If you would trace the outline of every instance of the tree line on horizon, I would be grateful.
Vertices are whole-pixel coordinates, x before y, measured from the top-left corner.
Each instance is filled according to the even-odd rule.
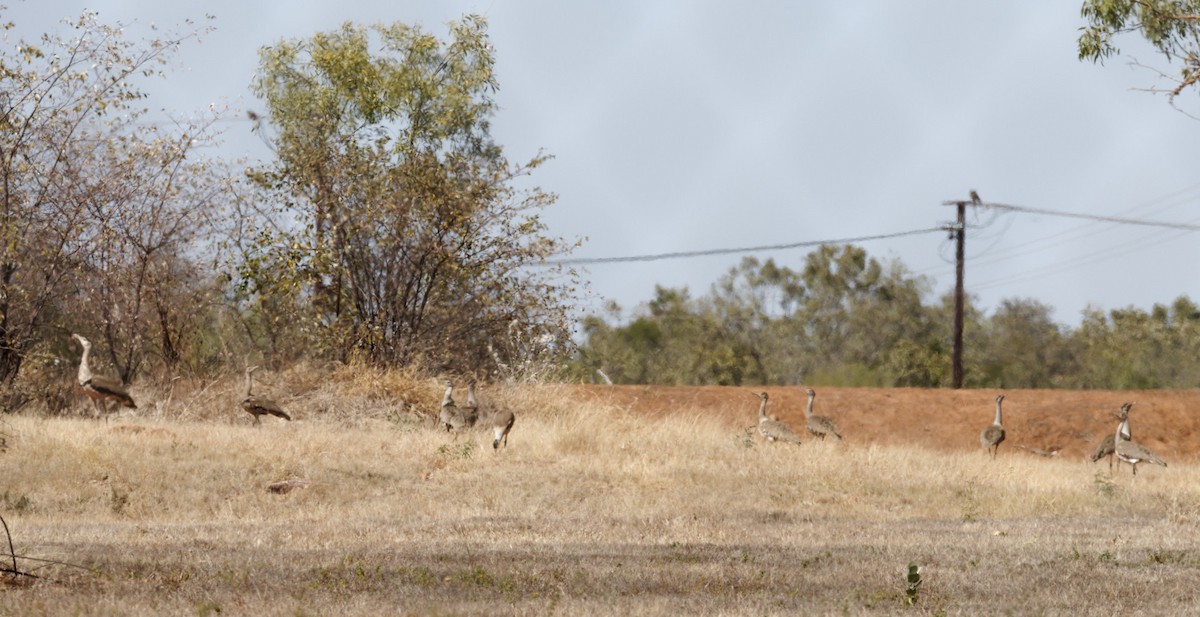
[[[749,257],[720,278],[706,294],[694,298],[687,289],[656,287],[655,297],[622,322],[621,307],[610,303],[608,314],[588,317],[583,322],[579,352],[569,365],[573,379],[631,384],[710,385],[786,385],[944,387],[951,386],[953,295],[931,298],[929,279],[911,274],[898,259],[884,265],[855,245],[825,245],[809,253],[798,270]],[[1052,317],[1052,307],[1032,299],[1006,299],[989,315],[968,303],[964,312],[964,387],[975,388],[1158,389],[1200,386],[1200,307],[1183,294],[1168,306],[1156,304],[1148,311],[1132,307],[1108,310],[1089,308],[1076,328],[1059,324]]]

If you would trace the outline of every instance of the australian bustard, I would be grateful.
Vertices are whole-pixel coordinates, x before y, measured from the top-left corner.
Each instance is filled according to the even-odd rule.
[[[260,367],[256,366],[249,366],[245,369],[246,397],[241,404],[242,408],[253,416],[255,425],[261,425],[261,415],[272,415],[290,421],[292,417],[284,411],[275,401],[254,395],[252,391],[253,381],[252,374]]]
[[[439,412],[439,426],[448,432],[453,431],[456,438],[459,431],[463,428],[465,424],[463,411],[458,408],[455,403],[452,396],[453,392],[453,382],[446,382],[446,388]]]
[[[93,374],[89,366],[89,359],[91,344],[87,339],[78,334],[72,334],[82,347],[82,354],[78,372],[78,382],[87,396],[92,400],[97,412],[107,416],[109,402],[114,402],[121,406],[137,409],[137,407],[123,383],[119,380]]]
[[[814,389],[808,388],[806,392],[808,399],[805,413],[806,417],[806,430],[811,434],[823,440],[827,436],[831,436],[840,441],[842,436],[835,422],[826,416],[814,415],[813,408],[814,400],[816,395]]]
[[[767,416],[766,409],[769,397],[766,392],[752,393],[760,399],[758,415],[759,431],[768,442],[781,441],[798,444],[802,443],[800,437],[785,423]]]
[[[1113,467],[1113,460],[1115,452],[1115,435],[1112,433],[1107,433],[1095,450],[1090,456],[1090,461],[1095,462],[1102,458],[1107,456],[1109,460],[1110,474]],[[1132,438],[1128,420],[1129,412],[1133,403],[1127,402],[1122,405],[1120,412],[1115,414],[1120,423],[1118,429],[1121,433],[1124,439],[1128,440]]]
[[[508,406],[495,403],[481,406],[475,398],[473,382],[468,385],[468,405],[476,414],[476,419],[471,423],[486,429],[491,428],[493,433],[493,448],[498,449],[502,443],[507,447],[507,438],[515,423],[515,414]]]
[[[998,445],[1005,440],[1005,431],[1002,424],[1002,412],[1001,408],[1002,402],[1005,397],[1002,393],[996,397],[996,404],[995,415],[993,424],[984,429],[980,434],[980,441],[981,445],[990,455],[993,460],[998,452]]]
[[[471,427],[475,426],[479,418],[480,411],[478,401],[476,397],[475,388],[476,384],[474,380],[468,381],[467,394],[467,401],[462,411],[464,427]]]
[[[1167,467],[1166,463],[1154,453],[1139,443],[1126,439],[1122,433],[1122,429],[1125,428],[1126,421],[1122,421],[1118,426],[1114,434],[1114,450],[1118,461],[1129,463],[1132,468],[1133,475],[1136,476],[1136,465],[1142,462],[1147,462]]]

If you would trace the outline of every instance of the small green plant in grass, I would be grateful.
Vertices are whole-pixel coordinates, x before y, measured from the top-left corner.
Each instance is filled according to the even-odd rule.
[[[1111,476],[1105,475],[1103,472],[1097,471],[1094,477],[1094,483],[1099,494],[1110,498],[1116,494],[1116,486]]]
[[[923,580],[921,574],[921,568],[914,563],[909,562],[907,569],[905,593],[905,605],[912,606],[916,604],[918,600],[918,593]]]
[[[438,448],[438,453],[451,458],[456,458],[466,460],[471,459],[477,445],[472,441],[466,441],[460,444],[446,444]]]
[[[125,509],[129,502],[130,497],[128,492],[122,491],[115,487],[111,487],[110,506],[113,513],[119,515],[124,513]]]
[[[965,487],[956,491],[957,496],[962,499],[961,508],[961,519],[965,522],[973,522],[979,519],[982,507],[977,483],[973,480],[967,482]]]

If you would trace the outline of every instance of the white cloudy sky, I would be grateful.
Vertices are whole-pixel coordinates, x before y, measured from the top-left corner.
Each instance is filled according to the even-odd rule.
[[[852,238],[936,227],[954,218],[944,200],[965,199],[972,188],[985,200],[1042,209],[1200,224],[1199,122],[1171,109],[1164,97],[1137,90],[1158,83],[1153,72],[1132,67],[1127,55],[1100,66],[1076,60],[1080,1],[963,2],[958,0],[736,3],[626,0],[586,3],[554,1],[346,0],[320,3],[212,0],[197,2],[10,0],[4,19],[17,23],[6,44],[56,28],[59,20],[93,8],[105,22],[128,22],[131,34],[213,14],[216,31],[183,49],[166,87],[155,86],[156,105],[181,112],[219,104],[262,110],[247,92],[260,46],[335,28],[343,22],[417,24],[442,36],[445,23],[471,11],[487,16],[498,61],[500,110],[492,131],[514,161],[544,150],[557,158],[534,177],[538,185],[561,196],[544,218],[556,235],[587,238],[576,257],[610,257]],[[1083,308],[1149,307],[1185,295],[1200,301],[1197,233],[1039,215],[984,213],[967,235],[967,289],[988,312],[1006,298],[1032,298],[1054,307],[1056,320],[1077,326]],[[593,308],[609,298],[630,309],[652,297],[655,284],[689,288],[697,296],[742,257],[726,256],[589,266]],[[900,260],[916,273],[930,276],[937,295],[953,289],[953,249],[944,232],[861,243],[873,257]],[[226,136],[230,154],[263,154],[247,123],[232,122]],[[809,248],[757,254],[798,268]],[[1133,38],[1121,46],[1142,63],[1165,66]]]

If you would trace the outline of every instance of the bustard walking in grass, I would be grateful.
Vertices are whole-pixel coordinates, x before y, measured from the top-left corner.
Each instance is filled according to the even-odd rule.
[[[254,395],[252,391],[253,383],[252,374],[260,367],[256,366],[249,366],[245,369],[246,397],[241,404],[242,408],[254,417],[254,425],[259,426],[261,422],[260,417],[264,415],[271,415],[290,421],[291,417],[273,400]]]
[[[981,445],[989,454],[993,460],[998,452],[998,445],[1003,442],[1005,438],[1005,431],[1002,424],[1002,412],[1001,405],[1005,396],[1003,394],[996,396],[996,404],[995,415],[993,424],[984,429],[980,434],[980,441]]]
[[[826,436],[831,436],[840,441],[842,436],[835,422],[826,416],[814,415],[813,408],[814,400],[816,395],[814,389],[808,388],[806,392],[808,399],[805,413],[806,417],[806,430],[811,434],[819,438],[823,441]]]
[[[1132,468],[1133,475],[1136,476],[1136,468],[1138,463],[1147,462],[1167,467],[1166,463],[1152,451],[1140,444],[1124,437],[1121,430],[1126,427],[1127,420],[1119,423],[1114,435],[1114,450],[1118,461],[1129,463]]]
[[[1113,468],[1113,460],[1115,453],[1115,435],[1111,433],[1107,433],[1095,450],[1090,456],[1090,461],[1095,462],[1104,457],[1109,457],[1110,475]],[[1133,403],[1127,402],[1122,405],[1120,412],[1115,414],[1120,423],[1118,430],[1122,434],[1124,439],[1129,440],[1132,438],[1128,420],[1129,412]]]
[[[507,447],[507,438],[515,423],[515,414],[508,406],[492,403],[481,407],[475,397],[474,382],[468,384],[468,407],[473,409],[476,414],[476,419],[471,423],[479,426],[492,429],[493,435],[493,448],[498,449],[502,443]]]
[[[768,442],[781,441],[800,444],[801,439],[788,425],[776,419],[767,416],[766,409],[769,397],[765,391],[760,393],[754,393],[760,400],[758,415],[759,431]]]
[[[91,344],[87,339],[78,334],[72,334],[83,349],[78,372],[78,381],[84,392],[92,401],[97,413],[107,416],[109,403],[114,402],[121,406],[136,409],[136,405],[125,386],[120,380],[93,374],[89,366],[89,359]]]

